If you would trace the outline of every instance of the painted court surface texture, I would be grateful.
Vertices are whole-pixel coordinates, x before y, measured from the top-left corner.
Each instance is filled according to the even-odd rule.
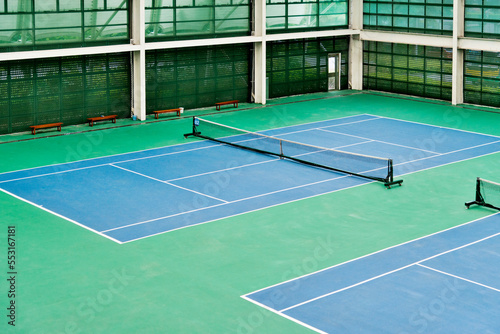
[[[494,333],[500,326],[500,286],[496,279],[500,274],[500,215],[479,206],[466,210],[463,202],[473,200],[476,176],[498,181],[500,142],[500,115],[485,109],[453,107],[444,102],[365,92],[350,92],[346,94],[315,94],[271,101],[267,107],[243,106],[232,112],[209,116],[214,110],[199,111],[200,116],[221,123],[303,143],[393,159],[396,179],[403,178],[403,185],[388,190],[380,183],[197,139],[184,139],[182,135],[190,130],[191,118],[140,124],[125,119],[116,128],[34,140],[6,142],[0,146],[0,217],[2,226],[0,246],[7,252],[6,237],[8,225],[16,228],[19,279],[16,285],[17,328],[0,323],[0,332],[45,333],[309,333]],[[370,165],[350,166],[344,168],[363,173],[370,169]],[[0,298],[1,306],[10,302],[6,294]],[[0,284],[1,291],[9,290],[5,279]]]
[[[0,190],[10,194],[119,242],[127,242],[188,226],[194,225],[363,184],[366,180],[316,168],[224,145],[204,141],[61,165],[56,165],[0,175]],[[396,176],[500,151],[500,137],[490,136],[364,114],[265,131],[264,134],[292,141],[349,152],[393,158]],[[348,160],[335,164],[341,169],[361,174],[380,167],[379,163]],[[157,204],[140,210],[134,207],[135,196],[140,196],[145,202]],[[236,136],[230,140],[245,145],[245,136]],[[291,156],[305,156],[298,149]],[[305,153],[309,157],[321,152]]]

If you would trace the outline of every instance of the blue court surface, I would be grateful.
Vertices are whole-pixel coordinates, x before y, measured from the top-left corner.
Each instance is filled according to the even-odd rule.
[[[196,139],[184,144],[75,162],[0,174],[0,190],[117,242],[123,243],[183,228],[364,184],[373,181],[305,165],[208,141]],[[395,176],[482,156],[500,151],[500,137],[492,136],[363,114],[265,131],[261,133],[307,144],[393,159]],[[345,168],[353,172],[364,173],[366,166],[353,164]],[[381,185],[381,191],[388,191]]]
[[[498,333],[500,323],[500,213],[387,249],[329,268],[245,295],[244,298],[320,333],[398,333]]]

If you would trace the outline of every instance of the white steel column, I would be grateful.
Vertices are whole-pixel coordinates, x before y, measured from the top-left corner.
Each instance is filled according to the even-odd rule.
[[[132,0],[131,15],[131,39],[132,44],[139,46],[139,50],[131,52],[133,53],[132,62],[132,96],[133,100],[132,107],[132,113],[137,116],[138,119],[142,121],[146,120],[146,79],[145,77],[146,69],[145,33],[145,0]]]
[[[453,54],[452,77],[452,105],[460,104],[464,102],[464,50],[459,48],[459,39],[464,37],[464,0],[454,0],[453,13]]]
[[[361,90],[363,87],[363,43],[359,34],[354,34],[350,36],[349,53],[349,70],[348,79],[352,89]],[[363,0],[350,0],[349,17],[350,29],[359,31],[363,29]]]
[[[253,35],[256,37],[260,37],[260,41],[254,43],[254,82],[253,86],[254,102],[257,103],[266,104],[267,95],[266,92],[266,0],[256,0],[254,3],[254,28]]]

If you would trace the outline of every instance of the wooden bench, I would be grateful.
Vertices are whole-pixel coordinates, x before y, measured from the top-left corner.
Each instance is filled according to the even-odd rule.
[[[54,123],[42,124],[30,126],[33,135],[37,134],[36,133],[37,128],[38,129],[49,128],[57,127],[58,131],[61,131],[62,122],[56,122],[58,123]]]
[[[233,104],[234,107],[238,107],[239,100],[234,100],[230,101],[220,102],[215,103],[216,107],[216,110],[220,110],[221,106],[224,105]]]
[[[116,123],[116,119],[117,115],[106,115],[108,116],[103,116],[87,118],[88,121],[90,126],[93,126],[94,122],[109,120],[112,120],[113,123]]]
[[[181,112],[181,108],[174,108],[176,109],[161,110],[157,111],[153,111],[154,115],[155,113],[155,118],[157,119],[159,118],[159,114],[166,113],[174,113],[174,112],[178,115],[176,116],[180,116]]]

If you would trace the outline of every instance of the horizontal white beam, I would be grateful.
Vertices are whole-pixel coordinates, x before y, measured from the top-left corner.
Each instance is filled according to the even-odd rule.
[[[215,38],[209,39],[182,40],[160,42],[145,43],[145,50],[169,49],[176,48],[182,48],[202,46],[219,45],[250,43],[261,42],[263,37],[255,36],[243,36],[241,37]]]
[[[465,49],[483,51],[500,52],[500,40],[481,39],[467,38],[459,38],[458,43],[458,47],[461,49]]]
[[[327,37],[348,36],[355,35],[360,33],[360,30],[348,29],[342,29],[340,30],[331,30],[319,31],[301,32],[297,32],[278,34],[267,34],[266,39],[268,41],[286,40],[297,39],[315,38],[322,37]]]
[[[67,57],[70,56],[93,55],[98,54],[106,54],[118,52],[128,52],[141,50],[139,45],[124,44],[122,45],[101,46],[91,47],[74,48],[47,50],[25,51],[0,53],[0,61],[15,60],[37,59],[42,58]]]
[[[396,32],[390,31],[391,32],[379,31],[362,31],[360,35],[362,40],[392,43],[407,44],[451,48],[453,47],[453,36],[444,36],[430,35],[407,33]]]

